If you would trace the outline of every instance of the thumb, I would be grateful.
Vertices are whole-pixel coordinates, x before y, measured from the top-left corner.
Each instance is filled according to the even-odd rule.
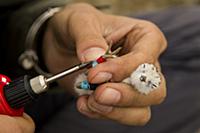
[[[85,62],[97,59],[99,57],[104,54],[105,54],[105,51],[107,51],[103,48],[96,46],[98,45],[93,45],[96,43],[91,44],[87,43],[89,45],[84,45],[84,47],[82,48],[78,47],[80,48],[77,48],[77,52],[79,59],[83,62]],[[89,47],[87,48],[87,46],[91,46]],[[101,44],[100,42],[99,44]],[[85,46],[86,48],[84,48]]]
[[[84,28],[82,28],[79,32],[78,30],[76,35],[75,33],[76,50],[78,57],[82,62],[85,62],[97,59],[97,58],[105,53],[108,47],[106,40],[104,39],[99,31],[97,31],[88,25]]]
[[[100,15],[99,14],[97,11],[92,8],[90,12],[83,11],[78,13],[74,12],[73,13],[70,17],[68,21],[68,30],[70,34],[76,45],[76,51],[79,59],[83,62],[93,60],[104,54],[105,54],[106,51],[108,47],[107,43],[105,39],[102,34],[102,25],[98,18],[96,16]]]

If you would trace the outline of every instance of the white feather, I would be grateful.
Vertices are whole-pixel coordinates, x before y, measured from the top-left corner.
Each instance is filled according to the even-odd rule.
[[[148,95],[146,94],[148,94],[152,91],[158,88],[159,88],[161,80],[161,79],[156,67],[152,64],[144,63],[146,64],[143,64],[139,65],[137,69],[133,72],[132,73],[130,77],[125,79],[125,80],[122,81],[125,83],[130,84],[135,87],[134,88],[140,92],[140,93]]]

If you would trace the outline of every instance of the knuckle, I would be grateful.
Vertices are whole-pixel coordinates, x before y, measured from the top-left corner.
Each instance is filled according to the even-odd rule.
[[[160,43],[159,43],[161,46],[161,51],[164,51],[167,47],[167,41],[163,33],[158,27],[157,25],[150,21],[144,20],[142,20],[142,25],[143,23],[144,27],[146,27],[147,30],[145,30],[147,34],[148,33],[155,34],[157,37]]]
[[[152,27],[156,26],[153,22],[146,20],[142,20],[143,24],[145,24],[147,26]]]
[[[149,29],[146,31],[154,31],[159,28],[153,23],[153,22],[145,20],[141,20],[141,24],[144,25],[142,26],[146,28],[144,29]]]

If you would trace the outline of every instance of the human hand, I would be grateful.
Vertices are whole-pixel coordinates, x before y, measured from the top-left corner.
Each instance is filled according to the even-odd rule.
[[[109,80],[112,82],[101,84],[91,96],[80,96],[77,102],[77,107],[80,112],[88,116],[93,118],[114,120],[127,125],[143,125],[149,121],[151,115],[150,106],[161,103],[164,99],[166,95],[166,91],[165,80],[163,76],[161,76],[161,84],[159,88],[148,95],[139,94],[133,87],[120,82],[126,78],[142,63],[150,63],[156,65],[159,70],[158,56],[163,52],[166,47],[166,40],[162,33],[155,25],[150,22],[142,20],[119,16],[105,14],[86,4],[73,4],[68,6],[67,6],[50,20],[44,36],[43,53],[46,65],[51,72],[56,73],[68,67],[79,60],[82,62],[93,60],[105,53],[108,47],[108,42],[112,42],[114,48],[120,41],[123,48],[120,52],[121,56],[98,65],[90,70],[88,74],[88,80],[92,83],[102,83]],[[62,87],[69,88],[69,77],[66,77],[59,82]],[[75,52],[71,50],[76,50],[76,55]]]
[[[34,133],[35,126],[33,120],[28,115],[24,113],[22,117],[13,117],[5,115],[0,115],[0,133]]]

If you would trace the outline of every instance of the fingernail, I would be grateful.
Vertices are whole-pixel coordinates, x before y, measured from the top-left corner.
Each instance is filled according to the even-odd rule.
[[[101,83],[109,81],[112,77],[112,74],[107,72],[100,72],[90,81],[93,83]]]
[[[101,56],[101,55],[105,54],[105,50],[101,48],[97,47],[94,47],[90,48],[84,51],[83,53],[83,57],[84,61],[89,61],[94,60]]]
[[[88,108],[85,103],[82,103],[79,107],[80,112],[90,112]]]
[[[116,90],[111,88],[107,88],[107,90],[106,88],[98,98],[98,101],[103,104],[107,104],[112,105],[118,103],[121,98],[121,93],[120,92]]]
[[[104,113],[102,114],[110,113],[113,109],[113,107],[99,104],[97,103],[93,103],[90,107],[91,110],[98,113]]]
[[[92,118],[93,116],[94,118],[93,112],[90,110],[89,109],[86,104],[82,103],[79,108],[80,113],[81,113]]]

